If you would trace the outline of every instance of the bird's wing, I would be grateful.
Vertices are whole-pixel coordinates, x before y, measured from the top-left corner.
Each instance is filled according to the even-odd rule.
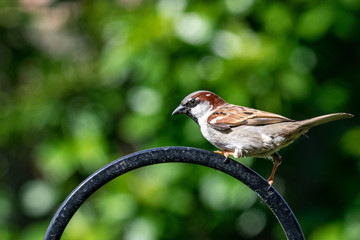
[[[290,119],[277,114],[275,114],[259,110],[230,104],[227,104],[222,107],[214,111],[209,117],[207,121],[210,126],[218,130],[226,130],[236,126],[245,125],[264,125],[285,122],[294,121]]]

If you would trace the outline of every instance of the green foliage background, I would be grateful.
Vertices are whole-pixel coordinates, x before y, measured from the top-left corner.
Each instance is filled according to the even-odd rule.
[[[308,139],[302,138],[280,152],[283,157],[283,163],[276,174],[275,185],[292,208],[308,240],[358,239],[360,232],[360,193],[359,186],[360,160],[360,126],[359,122],[360,58],[360,2],[356,0],[311,1],[307,0],[277,1],[245,0],[151,0],[83,1],[20,0],[16,1],[4,0],[0,4],[0,235],[2,240],[19,239],[26,240],[42,238],[54,212],[69,193],[91,173],[111,161],[132,152],[154,147],[181,145],[216,150],[201,136],[198,126],[185,116],[171,116],[172,111],[186,95],[195,90],[204,89],[214,91],[229,102],[274,112],[295,119],[302,119],[333,112],[349,112],[355,114],[355,118],[321,126],[310,131]],[[202,167],[183,164],[162,164],[133,171],[109,183],[88,200],[71,221],[62,238],[66,240],[89,239],[116,239],[137,240],[176,239],[286,239],[280,226],[268,208],[249,189],[224,174]],[[273,164],[266,159],[239,159],[267,178]]]

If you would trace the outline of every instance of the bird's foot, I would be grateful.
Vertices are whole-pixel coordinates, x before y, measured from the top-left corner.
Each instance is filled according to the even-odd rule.
[[[218,151],[214,151],[214,153],[217,153],[221,155],[225,156],[225,158],[223,162],[224,164],[228,164],[230,161],[229,156],[235,153],[232,151],[222,151],[216,150]]]
[[[269,178],[267,181],[269,185],[269,188],[272,187],[272,186],[274,182],[274,180]]]

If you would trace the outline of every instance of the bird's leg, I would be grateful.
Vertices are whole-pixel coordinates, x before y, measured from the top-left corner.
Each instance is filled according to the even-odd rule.
[[[234,151],[225,151],[227,150],[222,151],[216,150],[218,151],[214,151],[214,152],[222,155],[226,157],[225,158],[223,162],[224,164],[228,164],[229,162],[229,156],[234,154]]]
[[[272,171],[272,172],[268,180],[266,181],[269,183],[270,187],[272,186],[274,181],[274,177],[277,167],[281,164],[282,160],[280,155],[276,152],[271,155],[271,157],[274,165]]]

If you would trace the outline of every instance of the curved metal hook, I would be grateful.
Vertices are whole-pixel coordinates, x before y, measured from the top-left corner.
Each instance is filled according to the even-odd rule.
[[[249,168],[234,160],[230,160],[228,164],[223,163],[223,156],[209,151],[186,147],[162,147],[142,151],[131,154],[118,159],[112,162],[95,172],[80,184],[66,199],[58,209],[49,225],[45,235],[44,240],[56,240],[60,239],[67,225],[72,217],[79,208],[86,200],[90,196],[101,187],[108,182],[121,175],[130,171],[141,167],[160,163],[175,162],[191,163],[206,166],[223,172],[237,179],[242,182],[258,194],[259,197],[267,204],[279,221],[288,239],[297,240],[305,239],[297,220],[290,208],[281,196],[273,187],[269,188],[269,186],[265,179]]]

